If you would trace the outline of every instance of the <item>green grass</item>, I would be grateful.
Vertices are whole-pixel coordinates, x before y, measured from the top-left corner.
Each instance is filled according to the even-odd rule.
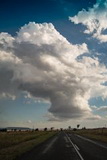
[[[88,138],[94,139],[102,142],[106,142],[107,144],[107,129],[103,128],[105,129],[99,128],[97,129],[93,129],[79,130],[75,131],[74,133],[84,136]]]
[[[46,131],[39,131],[37,132],[16,132],[4,133],[0,133],[0,159],[3,160],[13,160],[17,157],[21,155],[23,153],[31,149],[35,146],[36,146],[41,143],[43,142],[52,136],[56,134],[56,132],[54,131],[50,132],[48,131],[44,132]]]

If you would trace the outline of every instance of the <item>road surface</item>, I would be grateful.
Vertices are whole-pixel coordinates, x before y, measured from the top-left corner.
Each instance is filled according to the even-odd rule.
[[[24,154],[16,160],[107,160],[107,145],[94,141],[91,140],[80,136],[75,134],[68,134],[62,131],[55,136],[51,138],[47,141],[41,145],[40,145],[37,147],[36,147],[30,151]]]

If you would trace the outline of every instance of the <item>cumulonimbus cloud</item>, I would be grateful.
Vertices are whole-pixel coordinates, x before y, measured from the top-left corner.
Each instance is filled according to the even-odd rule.
[[[70,20],[76,24],[80,24],[79,23],[83,24],[87,29],[83,32],[87,34],[92,34],[93,38],[94,38],[98,39],[101,43],[103,42],[107,42],[107,36],[106,32],[107,28],[107,0],[97,0],[97,3],[92,7],[94,8],[89,8],[87,12],[84,8],[83,10],[78,12],[78,14],[73,17],[69,17],[69,21]]]
[[[9,97],[14,99],[20,92],[26,91],[30,95],[36,98],[48,100],[51,104],[49,110],[52,115],[52,119],[57,120],[84,117],[88,116],[92,116],[91,110],[88,102],[91,97],[95,97],[100,96],[107,99],[107,88],[104,84],[107,80],[106,67],[99,63],[98,59],[85,56],[82,56],[82,58],[77,58],[85,53],[90,54],[86,44],[84,43],[80,45],[74,45],[68,42],[54,27],[51,23],[47,23],[39,24],[30,22],[29,24],[22,27],[19,31],[15,37],[13,37],[7,33],[1,33],[0,36],[0,98]]]

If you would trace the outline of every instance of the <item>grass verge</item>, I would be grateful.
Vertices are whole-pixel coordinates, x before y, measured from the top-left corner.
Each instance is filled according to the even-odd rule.
[[[0,138],[1,146],[2,146],[0,150],[0,159],[3,160],[13,160],[17,157],[21,155],[21,154],[30,150],[34,147],[43,142],[49,138],[56,134],[56,132],[52,131],[53,132],[46,131],[48,132],[44,132],[40,131],[42,132],[26,133],[12,133],[9,135],[8,133],[4,133],[5,135],[0,136]],[[6,139],[6,140],[2,138],[2,140],[1,137],[3,137],[4,136]],[[12,137],[13,136],[13,139],[12,139],[8,137]],[[17,140],[15,139],[19,139],[19,141]],[[6,145],[9,144],[9,146]],[[14,134],[14,136],[12,135]]]
[[[78,130],[72,133],[80,134],[78,135],[84,136],[88,138],[102,142],[103,142],[107,143],[107,129],[103,128],[100,128],[96,129],[90,129],[82,130]]]

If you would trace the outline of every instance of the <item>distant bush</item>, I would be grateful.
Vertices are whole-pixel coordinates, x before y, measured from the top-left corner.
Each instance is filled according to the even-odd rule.
[[[35,131],[39,131],[38,127],[37,129],[36,127]]]
[[[7,129],[3,128],[4,129],[0,129],[0,132],[7,132]]]
[[[83,127],[82,130],[86,130],[86,127]]]
[[[76,127],[75,129],[74,127],[73,131],[77,131]]]
[[[47,131],[47,128],[44,128],[44,131]]]

